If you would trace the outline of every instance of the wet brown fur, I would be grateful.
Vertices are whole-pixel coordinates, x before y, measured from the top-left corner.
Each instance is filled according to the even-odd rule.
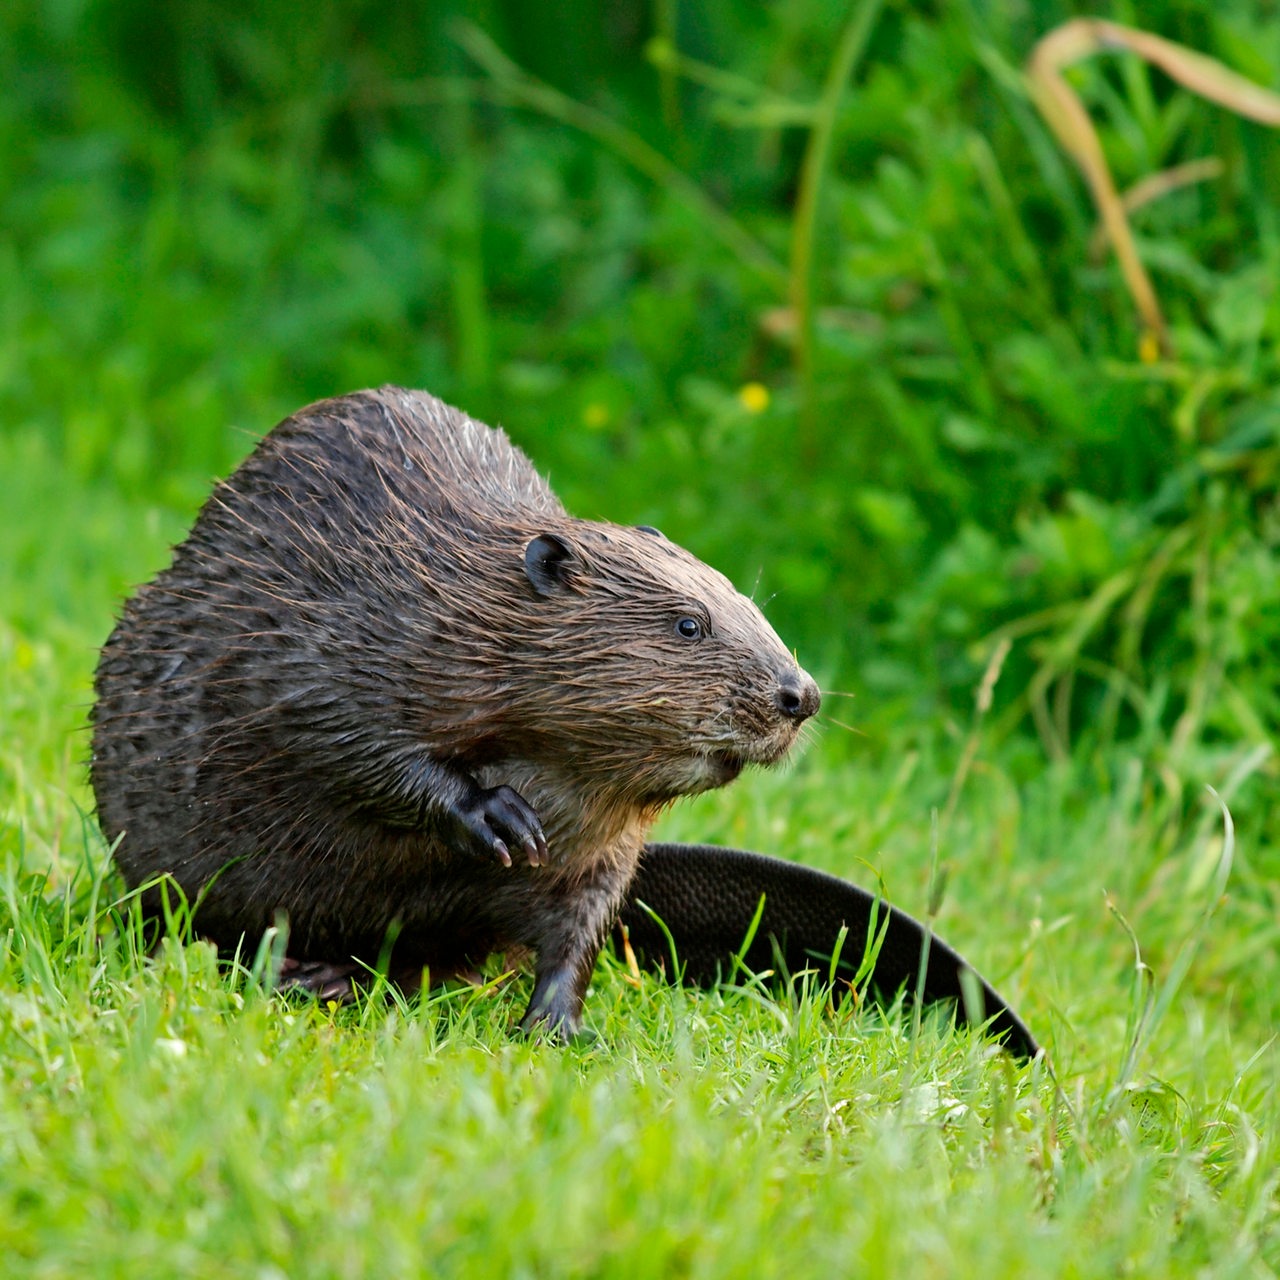
[[[508,438],[421,392],[387,388],[314,404],[280,424],[211,496],[169,568],[130,598],[98,664],[91,775],[101,824],[131,887],[169,874],[198,905],[197,928],[224,948],[255,942],[283,911],[294,961],[376,961],[392,935],[398,968],[461,972],[496,950],[525,946],[538,954],[538,986],[526,1020],[572,1032],[595,955],[635,869],[647,829],[666,802],[729,782],[745,764],[777,762],[817,703],[817,691],[755,607],[722,576],[655,532],[573,519]],[[447,814],[472,779],[482,788],[513,787],[540,819],[551,856],[535,867],[513,846],[511,867],[461,848]],[[526,563],[527,547],[553,549],[553,582]],[[677,633],[677,619],[694,616],[706,633],[693,642]],[[791,690],[790,711],[778,709],[781,687]]]

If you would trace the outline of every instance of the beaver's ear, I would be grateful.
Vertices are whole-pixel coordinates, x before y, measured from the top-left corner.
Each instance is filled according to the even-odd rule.
[[[544,533],[531,540],[526,547],[524,557],[525,573],[538,596],[549,597],[567,584],[580,561],[567,542],[556,534]]]

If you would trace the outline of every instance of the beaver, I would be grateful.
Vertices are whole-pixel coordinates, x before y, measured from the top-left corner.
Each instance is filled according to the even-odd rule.
[[[385,962],[395,974],[462,974],[499,950],[533,953],[535,987],[520,1026],[564,1038],[579,1031],[585,991],[603,941],[633,881],[649,827],[674,800],[728,784],[747,766],[779,763],[820,705],[820,691],[755,606],[723,576],[653,529],[572,518],[528,459],[504,434],[422,392],[386,386],[315,403],[281,422],[210,496],[168,567],[127,601],[96,667],[90,774],[100,823],[126,881],[155,916],[172,881],[194,906],[193,928],[226,951],[253,944],[281,917],[287,919],[286,977],[321,994],[337,994],[362,967]]]

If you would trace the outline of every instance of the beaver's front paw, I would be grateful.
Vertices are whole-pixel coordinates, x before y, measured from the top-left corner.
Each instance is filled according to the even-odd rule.
[[[489,789],[477,786],[467,799],[452,809],[449,814],[458,829],[460,844],[479,857],[494,859],[506,867],[512,866],[511,848],[523,851],[531,867],[546,865],[549,860],[548,845],[537,814],[518,792],[505,785]]]

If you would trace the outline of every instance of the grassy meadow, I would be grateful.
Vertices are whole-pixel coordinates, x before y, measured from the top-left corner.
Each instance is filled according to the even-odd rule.
[[[335,6],[17,0],[0,15],[0,1264],[4,1276],[732,1275],[1271,1276],[1280,1272],[1280,297],[1280,137],[1233,81],[1213,101],[1138,55],[1084,49],[1061,79],[1092,121],[1159,313],[1137,304],[1087,186],[1026,71],[1037,41],[1081,12],[1070,3],[605,5],[569,0],[553,25],[522,4]],[[687,993],[603,956],[586,1007],[592,1042],[561,1049],[512,1037],[529,977],[329,1008],[267,991],[264,954],[229,972],[201,942],[174,936],[148,956],[91,813],[85,726],[96,655],[124,593],[163,566],[207,491],[277,419],[310,399],[387,381],[424,387],[511,431],[577,514],[657,525],[753,593],[829,694],[808,747],[793,765],[674,808],[660,834],[751,847],[875,884],[972,959],[1046,1044],[1047,1059],[1023,1066],[940,1017],[758,983]],[[1265,0],[1154,2],[1089,10],[1205,54],[1265,90],[1280,89],[1280,25]]]

